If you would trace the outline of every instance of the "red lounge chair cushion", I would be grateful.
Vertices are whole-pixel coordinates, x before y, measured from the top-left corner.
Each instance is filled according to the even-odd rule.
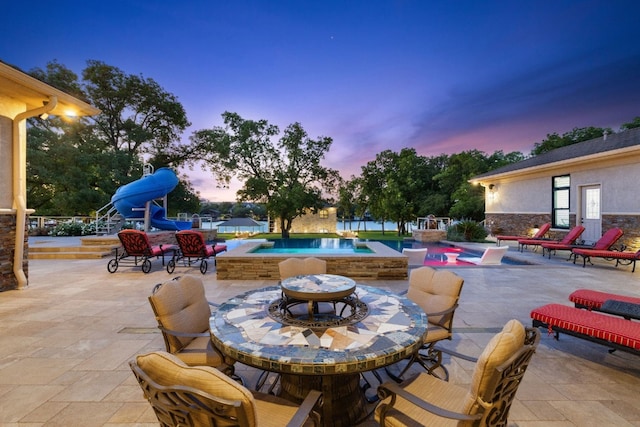
[[[522,239],[518,240],[519,244],[524,245],[541,245],[543,242],[546,245],[550,244],[554,244],[573,245],[578,238],[583,233],[585,228],[582,226],[576,226],[570,230],[570,231],[562,240],[558,241],[541,242],[540,239],[533,239],[535,238],[527,239]]]
[[[576,248],[572,250],[573,253],[587,257],[622,259],[631,260],[636,259],[640,259],[640,251],[636,252],[626,252],[606,250],[601,250],[580,248]]]
[[[595,244],[591,249],[596,250],[607,250],[617,242],[623,234],[623,231],[619,228],[612,228],[605,233]]]
[[[623,301],[638,304],[640,304],[640,298],[615,294],[585,289],[578,289],[569,295],[569,300],[573,303],[591,308],[599,309],[606,300],[612,300]]]
[[[213,248],[216,254],[223,252],[227,250],[227,245],[215,245],[215,247]]]
[[[553,326],[578,333],[584,335],[597,338],[638,350],[640,347],[640,322],[628,320],[622,318],[576,308],[559,304],[550,304],[533,309],[531,313],[531,318],[547,324],[549,327]]]
[[[162,245],[162,247],[158,245],[159,246],[152,246],[150,249],[152,257],[153,256],[160,256],[169,251],[172,250],[176,249],[176,245]]]

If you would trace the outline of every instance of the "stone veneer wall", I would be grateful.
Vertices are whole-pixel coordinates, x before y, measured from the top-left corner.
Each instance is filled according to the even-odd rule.
[[[355,257],[332,257],[317,256],[327,261],[327,274],[335,274],[349,277],[355,280],[406,280],[408,276],[408,263],[406,257],[387,258]],[[284,256],[280,258],[272,257],[237,258],[225,256],[218,256],[216,260],[216,279],[221,280],[279,280],[280,276],[278,262],[285,260],[289,256]]]
[[[493,235],[530,235],[534,225],[538,225],[551,221],[550,215],[505,214],[487,214],[486,219],[487,227],[491,230]],[[602,216],[602,228],[603,232],[611,228],[617,227],[622,229],[624,234],[620,240],[618,245],[625,245],[627,251],[635,251],[640,250],[640,215],[608,215],[606,214]],[[547,236],[552,239],[562,239],[567,232],[552,229]],[[572,227],[576,224],[576,218],[575,214],[570,214],[570,223]]]
[[[623,230],[624,234],[616,246],[624,245],[626,246],[625,250],[630,251],[636,251],[640,250],[640,215],[608,215],[604,214],[602,218],[602,228],[603,232],[611,228],[617,227]]]
[[[486,214],[485,218],[487,227],[492,235],[509,235],[530,236],[535,225],[539,226],[544,223],[551,222],[551,216],[548,214]],[[571,215],[570,220],[571,225],[575,223],[575,215]]]
[[[4,291],[17,289],[18,283],[13,271],[13,259],[15,247],[16,229],[16,215],[0,215],[0,292]],[[23,260],[23,269],[28,278],[28,233],[25,229],[25,248]],[[26,224],[30,223],[27,218]]]

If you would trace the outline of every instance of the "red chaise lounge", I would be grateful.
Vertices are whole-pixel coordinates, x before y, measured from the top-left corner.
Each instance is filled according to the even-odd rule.
[[[588,249],[601,250],[608,250],[623,236],[623,231],[619,228],[612,228],[607,231],[593,246],[589,246]],[[576,245],[567,245],[559,243],[548,242],[544,242],[539,245],[543,248],[543,257],[545,254],[546,250],[550,259],[551,255],[551,251],[555,252],[560,250],[571,251],[580,247]],[[575,263],[575,257],[573,253],[569,259],[574,258]]]
[[[115,257],[108,262],[107,268],[110,273],[116,272],[120,264],[128,263],[135,266],[141,265],[141,268],[144,273],[148,273],[151,269],[151,259],[161,257],[163,267],[165,264],[165,254],[171,251],[175,252],[178,246],[169,244],[151,245],[148,237],[146,233],[142,231],[131,229],[125,229],[118,232],[118,237],[122,245],[122,250],[116,248],[115,253]],[[131,256],[134,260],[128,260]]]
[[[496,237],[497,241],[497,245],[500,246],[501,241],[517,241],[520,239],[535,239],[539,240],[543,239],[551,227],[551,223],[545,223],[539,228],[538,232],[536,232],[534,236],[530,237],[525,236],[505,235],[497,235]]]
[[[576,241],[586,229],[580,225],[571,229],[562,240],[556,241],[546,241],[539,239],[518,239],[520,253],[525,247],[530,246],[535,246],[536,248],[543,243],[557,243],[565,245],[574,245]],[[543,256],[544,254],[544,248],[543,250]]]
[[[636,261],[640,258],[640,249],[636,252],[626,252],[611,250],[603,250],[579,248],[571,249],[574,256],[574,264],[577,256],[581,256],[583,261],[583,267],[585,267],[587,262],[591,264],[591,258],[603,258],[610,261],[615,260],[616,262],[615,266],[633,264],[632,272],[635,272]]]
[[[610,348],[610,353],[617,349],[634,354],[640,355],[640,322],[593,311],[585,310],[561,304],[548,304],[531,310],[531,316],[534,327],[546,327],[549,333],[555,332],[555,338],[559,339],[559,334],[563,333],[604,345]]]
[[[227,246],[222,244],[211,245],[207,245],[202,232],[195,230],[183,230],[176,233],[175,235],[180,251],[174,252],[174,256],[167,265],[167,272],[171,274],[174,271],[178,261],[182,260],[184,266],[188,267],[199,263],[199,269],[202,274],[206,273],[208,266],[207,260],[212,257],[214,258],[214,265],[216,255],[227,250]]]
[[[640,298],[629,296],[604,292],[587,289],[579,289],[569,294],[569,300],[574,303],[575,307],[599,311],[605,301],[610,300],[623,301],[640,305]]]

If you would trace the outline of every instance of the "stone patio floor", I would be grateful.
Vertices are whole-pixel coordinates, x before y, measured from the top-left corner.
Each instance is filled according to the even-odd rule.
[[[0,293],[0,426],[158,426],[155,417],[126,363],[138,353],[165,349],[147,299],[154,285],[171,278],[156,259],[150,274],[143,274],[139,268],[121,267],[114,275],[107,272],[107,259],[99,260],[33,260],[29,262],[30,285],[25,289]],[[610,354],[604,346],[564,335],[557,341],[543,331],[541,342],[521,385],[510,413],[510,425],[523,427],[608,426],[640,426],[640,357],[618,351]],[[569,304],[567,297],[575,289],[588,288],[640,296],[640,273],[631,273],[630,267],[615,267],[603,260],[585,268],[565,261],[562,253],[548,261],[537,252],[519,253],[512,245],[508,255],[528,260],[537,265],[488,267],[451,267],[466,280],[455,319],[455,339],[445,346],[476,357],[491,337],[508,319],[515,318],[530,326],[529,312],[535,307],[552,302]],[[276,284],[272,281],[253,281],[217,280],[213,268],[203,276],[195,269],[177,268],[175,274],[193,274],[204,278],[208,298],[216,303],[253,288]],[[473,364],[450,358],[447,362],[453,383],[468,384]],[[398,292],[407,288],[407,281],[371,281],[366,284]],[[256,370],[238,365],[237,369],[252,385]]]

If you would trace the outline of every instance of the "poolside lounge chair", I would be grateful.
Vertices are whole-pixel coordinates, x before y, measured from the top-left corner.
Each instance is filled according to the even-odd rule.
[[[500,265],[503,257],[508,250],[508,246],[501,247],[487,247],[481,257],[458,257],[457,260],[466,262],[478,265]]]
[[[423,266],[426,256],[427,256],[428,248],[418,248],[414,249],[410,248],[403,248],[401,253],[408,256],[408,264],[411,268],[411,266]]]
[[[497,235],[496,237],[497,241],[497,245],[500,247],[501,241],[516,241],[520,239],[526,239],[524,238],[535,239],[543,239],[551,227],[551,223],[544,223],[535,234],[531,237],[524,236],[506,235]]]
[[[320,426],[320,415],[313,410],[321,401],[322,393],[312,389],[300,404],[296,404],[282,398],[262,393],[253,393],[240,384],[227,377],[214,368],[203,366],[187,366],[179,359],[168,353],[159,351],[140,355],[128,363],[130,367],[162,426],[181,426],[190,427],[213,426],[241,427],[270,426],[304,426],[311,420],[315,426]]]
[[[151,269],[151,259],[161,257],[163,267],[165,264],[165,254],[176,251],[177,246],[169,244],[151,245],[146,233],[142,231],[130,229],[125,229],[118,232],[118,237],[122,245],[122,250],[116,248],[115,253],[115,257],[108,262],[107,269],[110,273],[116,272],[120,264],[128,263],[135,266],[140,265],[143,272],[148,274]],[[134,260],[129,260],[130,256]]]
[[[171,274],[174,271],[178,261],[182,260],[184,266],[189,267],[195,264],[199,263],[199,269],[202,274],[206,273],[208,266],[207,260],[212,257],[214,258],[214,266],[216,255],[227,250],[227,246],[221,244],[211,245],[207,245],[205,241],[204,236],[200,231],[190,230],[183,230],[176,233],[175,235],[180,251],[174,251],[174,257],[167,263],[167,272]]]
[[[581,236],[585,229],[586,228],[580,225],[571,229],[565,236],[562,240],[556,241],[546,241],[538,239],[518,239],[519,249],[522,252],[526,246],[535,246],[536,250],[542,243],[557,243],[565,245],[574,245],[577,239]],[[544,254],[544,248],[543,250],[543,256]]]
[[[611,250],[602,250],[590,249],[576,248],[571,250],[574,255],[574,264],[576,256],[581,256],[583,260],[583,267],[585,267],[587,262],[591,264],[591,258],[603,258],[610,261],[616,260],[616,267],[621,264],[626,265],[633,264],[632,272],[635,272],[636,261],[640,258],[640,249],[636,252],[627,252]]]
[[[619,227],[610,229],[592,246],[574,245],[549,242],[544,242],[540,245],[543,249],[543,257],[546,252],[550,260],[552,250],[554,253],[559,250],[570,251],[577,248],[585,248],[597,250],[608,250],[623,236],[623,232]],[[569,260],[573,259],[575,264],[575,254],[572,252]]]
[[[467,426],[506,426],[511,405],[531,359],[540,341],[540,333],[537,329],[526,328],[515,319],[508,322],[500,333],[496,334],[487,345],[477,360],[469,385],[465,387],[441,380],[421,372],[415,377],[400,384],[389,382],[383,384],[377,389],[381,400],[375,409],[375,420],[382,426],[432,426],[436,425]]]

